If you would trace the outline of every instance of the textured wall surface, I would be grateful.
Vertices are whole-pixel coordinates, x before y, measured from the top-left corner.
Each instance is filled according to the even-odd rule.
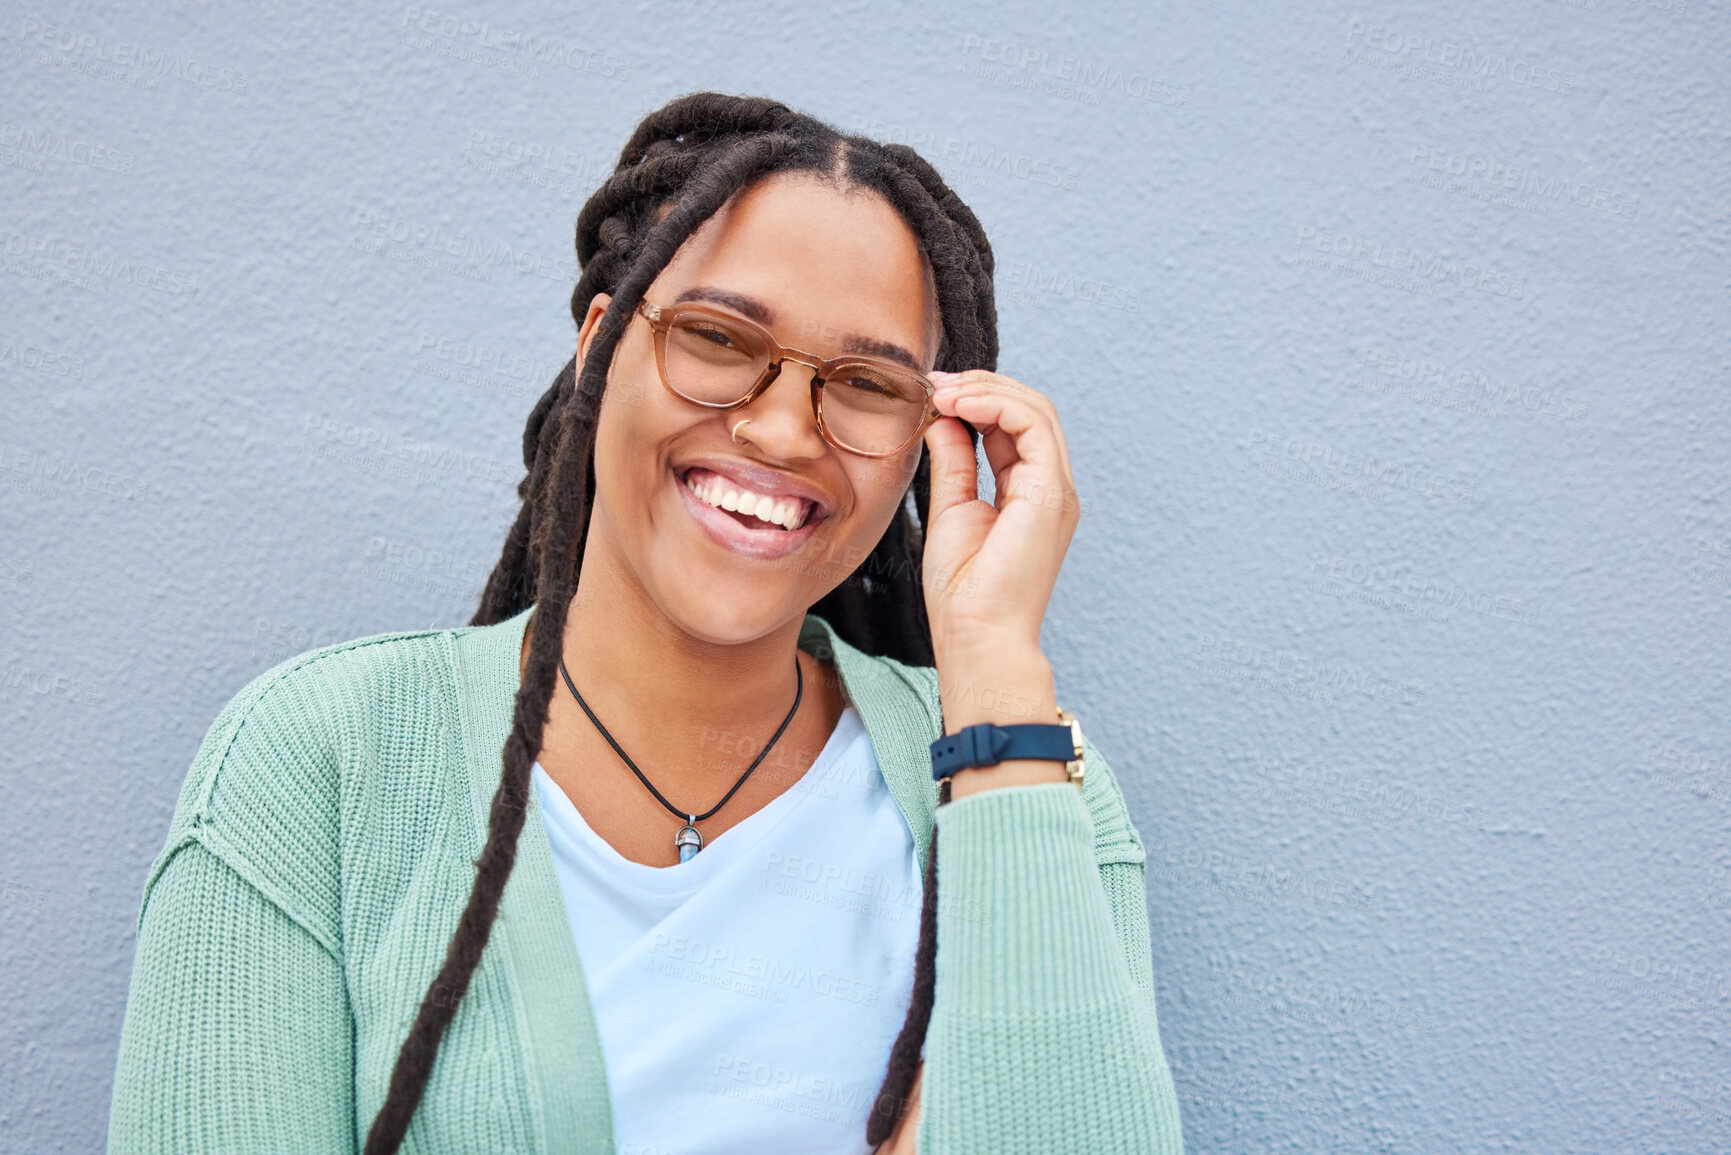
[[[87,1152],[101,1147],[142,883],[203,730],[248,678],[296,652],[361,634],[466,621],[514,509],[522,420],[571,349],[572,222],[641,114],[699,87],[769,95],[853,130],[919,147],[982,216],[998,255],[1003,371],[1055,397],[1087,505],[1046,626],[1060,691],[1117,766],[1144,838],[1161,1020],[1193,1152],[1717,1152],[1731,1147],[1731,398],[1731,37],[1725,5],[1681,0],[1504,0],[1467,9],[1418,3],[1097,7],[1085,13],[1021,0],[942,7],[700,4],[247,7],[171,2],[5,6],[0,40],[0,1149]]]

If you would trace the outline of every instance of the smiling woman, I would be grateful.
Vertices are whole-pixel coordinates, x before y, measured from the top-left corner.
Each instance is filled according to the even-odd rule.
[[[611,374],[622,381],[663,381],[666,387],[633,392],[644,400],[611,407],[604,393],[594,452],[596,488],[578,605],[603,609],[585,590],[616,586],[647,602],[631,612],[645,624],[664,614],[707,642],[752,643],[779,622],[784,629],[848,576],[849,569],[818,555],[863,558],[883,538],[922,457],[918,436],[929,423],[931,386],[913,372],[894,441],[871,448],[893,459],[837,450],[826,441],[817,415],[847,402],[845,361],[834,379],[814,378],[814,366],[741,345],[756,327],[845,351],[829,330],[845,319],[859,344],[901,351],[911,370],[929,370],[938,353],[938,311],[919,245],[899,214],[874,190],[839,191],[830,179],[802,172],[780,172],[758,181],[701,224],[642,296],[645,301],[703,302],[714,313],[694,315],[690,336],[670,334],[635,312],[613,352]],[[791,534],[756,518],[757,497],[791,502],[797,497],[813,504],[817,515]],[[604,291],[591,298],[579,337],[579,357],[585,362],[613,297]],[[766,386],[744,406],[717,410],[687,399],[700,389],[715,406],[742,400],[759,384]],[[787,567],[743,563],[809,555],[814,564]],[[754,525],[720,511],[737,510],[744,498]],[[677,352],[701,341],[707,350]],[[750,423],[729,435],[741,417]]]
[[[1055,408],[1041,392],[998,373],[992,251],[976,218],[913,150],[849,135],[768,100],[698,92],[647,116],[577,220],[576,354],[532,410],[524,436],[523,505],[469,627],[367,638],[301,655],[254,680],[210,728],[147,884],[111,1119],[110,1150],[836,1152],[1180,1151],[1177,1105],[1157,1031],[1144,886],[1145,853],[1108,764],[1058,704],[1039,629],[1080,509]],[[995,473],[995,501],[977,499],[977,448]]]

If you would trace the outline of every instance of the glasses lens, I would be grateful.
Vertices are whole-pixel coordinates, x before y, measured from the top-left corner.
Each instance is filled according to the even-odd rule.
[[[824,424],[833,440],[862,453],[888,453],[912,439],[927,411],[927,386],[922,378],[875,364],[858,362],[841,365],[824,383],[821,405]],[[665,366],[668,384],[683,397],[706,404],[725,405],[742,399],[767,369],[770,350],[758,332],[707,312],[686,311],[673,316],[665,337]]]
[[[758,336],[747,329],[709,315],[686,313],[674,318],[666,334],[665,365],[669,384],[678,392],[693,400],[718,404],[730,403],[744,397],[768,364],[768,352]]]
[[[917,430],[927,410],[927,393],[924,381],[911,375],[868,363],[844,364],[825,381],[822,400],[824,424],[838,441],[864,453],[892,452],[910,439]]]

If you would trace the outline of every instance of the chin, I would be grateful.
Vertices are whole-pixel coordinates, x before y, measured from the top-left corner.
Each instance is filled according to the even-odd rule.
[[[705,575],[696,569],[678,575],[676,588],[661,588],[656,597],[669,621],[686,634],[702,642],[720,645],[743,644],[759,639],[790,620],[800,621],[816,597],[806,598],[785,575],[774,582],[747,582],[717,573]]]
[[[657,505],[667,515],[654,517],[648,556],[640,574],[665,614],[690,636],[716,644],[741,643],[759,638],[791,619],[797,621],[827,591],[841,583],[852,569],[845,559],[865,557],[870,545],[850,542],[844,532],[854,519],[833,514],[827,502],[814,503],[794,529],[707,503],[677,472],[669,477],[670,501]]]

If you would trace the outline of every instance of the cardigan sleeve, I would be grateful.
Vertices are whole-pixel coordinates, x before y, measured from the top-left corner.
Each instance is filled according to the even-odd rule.
[[[1152,977],[1143,849],[1104,759],[1090,746],[1087,752],[1090,787],[1098,770],[1103,781],[1088,803],[1066,782],[1006,787],[967,796],[938,808],[938,926],[934,1009],[928,1031],[916,1150],[921,1155],[1136,1152],[1181,1155],[1182,1141],[1176,1094],[1159,1038]]]
[[[314,936],[197,839],[188,839],[173,851],[146,890],[115,1078],[107,1139],[110,1155],[135,1152],[220,1153],[224,1155],[355,1151],[352,1026],[342,965]]]
[[[135,955],[111,1102],[109,1152],[352,1152],[356,1149],[354,1035],[340,929],[338,785],[328,719],[344,716],[329,665],[349,644],[300,655],[256,677],[229,702],[209,729],[185,779],[167,837],[146,878],[138,921]]]

